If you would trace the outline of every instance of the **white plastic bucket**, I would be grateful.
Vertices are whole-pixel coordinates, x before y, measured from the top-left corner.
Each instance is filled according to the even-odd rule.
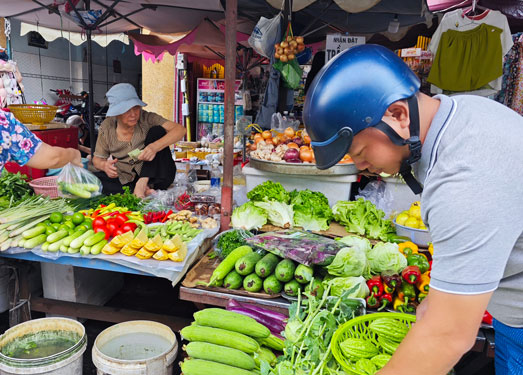
[[[74,320],[65,318],[44,318],[28,321],[20,324],[6,331],[0,338],[0,350],[13,341],[28,335],[34,335],[37,343],[38,334],[53,331],[68,331],[80,338],[73,346],[59,353],[42,358],[30,359],[24,359],[12,358],[0,353],[0,375],[25,374],[64,375],[82,374],[83,358],[83,354],[86,350],[87,340],[85,333],[85,329],[82,324]]]
[[[97,369],[97,375],[172,375],[174,362],[178,352],[178,343],[174,332],[166,325],[150,321],[130,321],[111,326],[99,334],[95,341],[92,351],[92,359]]]

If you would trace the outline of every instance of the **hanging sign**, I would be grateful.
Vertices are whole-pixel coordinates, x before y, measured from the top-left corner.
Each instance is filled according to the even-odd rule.
[[[365,44],[365,36],[351,36],[339,34],[328,34],[326,38],[326,44],[325,63],[326,63],[338,54],[343,51],[357,45]]]

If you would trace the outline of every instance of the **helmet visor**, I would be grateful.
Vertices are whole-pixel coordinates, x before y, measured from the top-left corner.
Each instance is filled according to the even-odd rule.
[[[352,128],[344,127],[326,141],[312,141],[311,144],[313,149],[316,162],[316,167],[319,169],[327,169],[335,165],[343,158],[350,148],[353,137]]]

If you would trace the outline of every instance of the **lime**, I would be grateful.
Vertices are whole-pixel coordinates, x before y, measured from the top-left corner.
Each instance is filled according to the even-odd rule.
[[[50,216],[49,221],[50,219],[51,223],[61,223],[63,219],[63,214],[60,212],[53,212]]]
[[[82,224],[88,227],[86,228],[88,229],[92,229],[92,224],[93,220],[90,218],[85,218],[84,222]]]
[[[47,226],[46,229],[46,230],[45,234],[48,235],[52,234],[52,233],[56,232],[56,229],[51,226]]]
[[[62,225],[64,225],[70,228],[70,229],[74,229],[75,228],[75,224],[71,221],[67,221]]]
[[[60,230],[58,229],[62,226],[61,225],[60,223],[52,223],[51,226],[56,230]]]
[[[85,219],[84,215],[82,213],[78,212],[77,212],[73,214],[72,219],[73,224],[78,225],[83,223]]]

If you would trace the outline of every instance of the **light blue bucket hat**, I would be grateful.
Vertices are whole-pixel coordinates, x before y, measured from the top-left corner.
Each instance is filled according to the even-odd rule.
[[[106,94],[107,99],[109,103],[109,108],[107,112],[106,116],[117,116],[122,114],[126,112],[133,107],[137,105],[143,107],[148,105],[139,98],[134,87],[128,83],[120,83],[115,85],[108,90]]]

